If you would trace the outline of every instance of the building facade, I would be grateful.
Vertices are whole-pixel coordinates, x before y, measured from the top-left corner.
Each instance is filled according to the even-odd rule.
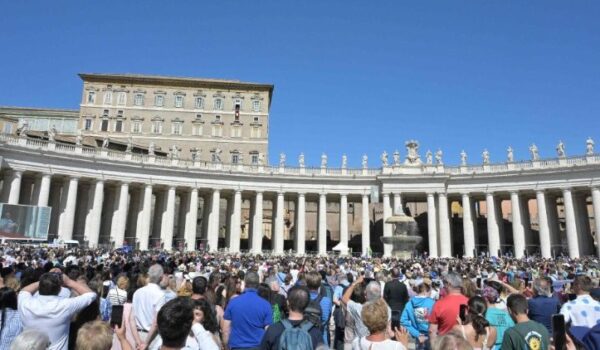
[[[17,127],[12,130],[12,133],[16,132],[18,128],[22,128],[25,123],[29,131],[42,133],[47,132],[53,128],[60,134],[69,135],[74,135],[78,132],[79,116],[79,111],[67,109],[32,108],[28,107],[5,107],[0,106],[0,117],[5,118],[11,118],[17,120]],[[11,133],[9,130],[2,129],[4,133]]]
[[[131,140],[135,146],[156,149],[171,154],[206,162],[217,162],[237,164],[258,164],[267,159],[269,114],[273,85],[224,80],[117,74],[79,74],[84,83],[79,115],[79,127],[86,136],[106,138],[124,143]]]

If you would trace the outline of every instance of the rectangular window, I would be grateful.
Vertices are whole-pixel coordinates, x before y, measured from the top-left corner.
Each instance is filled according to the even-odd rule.
[[[135,107],[136,106],[143,106],[144,102],[144,95],[142,94],[136,94],[134,100]]]
[[[92,104],[96,103],[95,102],[95,93],[94,91],[90,91],[89,93],[88,91],[87,102],[87,103]]]
[[[197,125],[193,127],[193,135],[196,136],[202,136],[203,134],[203,126],[201,125]]]
[[[4,134],[12,134],[13,130],[13,124],[9,123],[5,123],[4,126],[4,131],[3,129]]]
[[[217,110],[222,110],[223,108],[223,100],[219,98],[216,98],[214,102],[214,109]]]
[[[197,109],[202,109],[203,107],[203,99],[202,97],[198,97],[196,98],[195,107]]]
[[[251,163],[255,165],[258,164],[258,154],[252,154],[251,157]]]
[[[232,126],[231,131],[231,135],[229,135],[233,138],[237,138],[241,137],[241,132],[242,130],[240,126]]]
[[[251,130],[251,138],[261,138],[261,131],[260,127],[253,127]]]
[[[162,122],[160,121],[154,121],[152,124],[152,132],[155,134],[161,134],[162,132]]]
[[[84,130],[88,131],[92,130],[92,125],[93,127],[92,120],[93,119],[86,118],[84,124]]]
[[[213,125],[212,128],[212,136],[215,137],[222,137],[222,125]]]
[[[238,164],[239,162],[239,154],[232,154],[232,164]]]
[[[235,99],[234,103],[235,107],[236,112],[237,111],[241,110],[242,106],[242,100],[240,99]]]
[[[104,110],[103,111],[103,117],[108,117],[109,113],[109,111],[110,110],[106,109]]]
[[[136,134],[140,134],[142,132],[141,125],[142,125],[140,121],[138,120],[132,122],[132,128],[131,132]]]
[[[261,105],[260,101],[256,100],[254,100],[253,103],[253,111],[255,112],[259,112],[260,110],[260,103]]]
[[[126,93],[124,92],[119,92],[118,95],[117,100],[117,104],[120,105],[125,105],[126,103]]]
[[[172,134],[175,135],[181,135],[182,133],[182,123],[178,122],[172,124]]]
[[[104,99],[103,103],[106,104],[112,104],[112,91],[106,91],[104,95]]]
[[[160,107],[162,107],[164,104],[164,96],[162,95],[159,95],[155,96],[155,106]]]
[[[175,96],[175,106],[176,108],[180,108],[183,107],[183,96],[179,95]]]
[[[117,120],[116,119],[115,126],[115,132],[122,132],[123,126],[123,120],[119,120],[121,119]]]
[[[106,132],[108,131],[109,120],[107,119],[102,119],[101,126],[101,131]]]

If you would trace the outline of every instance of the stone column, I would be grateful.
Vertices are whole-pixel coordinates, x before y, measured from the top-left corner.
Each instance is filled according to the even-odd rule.
[[[522,213],[521,202],[518,191],[513,191],[510,193],[511,201],[512,229],[513,231],[514,256],[519,259],[523,257],[525,248],[526,248],[525,233],[524,227],[522,221]]]
[[[163,249],[168,250],[172,250],[173,234],[174,227],[175,205],[176,187],[170,186],[167,193],[166,204],[165,209],[162,214],[161,229],[161,238]]]
[[[86,218],[87,223],[86,224],[87,232],[83,233],[87,238],[90,248],[94,248],[98,246],[101,223],[102,209],[104,198],[104,181],[99,179],[95,183],[93,187],[93,197],[92,204],[90,212]]]
[[[209,216],[208,229],[208,240],[209,250],[212,252],[218,251],[219,229],[220,219],[219,221],[220,211],[220,190],[216,188],[213,192],[211,200],[211,208]]]
[[[390,201],[390,193],[383,193],[383,237],[391,237],[393,233],[392,224],[387,224],[386,221],[388,218],[392,216],[392,209]],[[390,257],[391,255],[393,246],[389,244],[383,244],[383,257]]]
[[[579,250],[578,233],[576,221],[576,215],[572,195],[571,189],[565,188],[563,191],[563,198],[565,210],[566,231],[569,254],[570,258],[579,258],[580,254]]]
[[[42,174],[40,184],[39,192],[38,196],[37,205],[40,206],[44,207],[48,206],[48,202],[49,198],[51,181],[51,174]]]
[[[394,193],[393,198],[394,198],[393,203],[394,207],[393,208],[393,215],[401,215],[399,214],[403,213],[403,205],[401,195],[400,193]]]
[[[282,254],[284,250],[284,192],[278,192],[276,202],[275,204],[276,208],[274,218],[275,223],[274,228],[274,232],[272,233],[273,249],[274,254]]]
[[[470,197],[468,193],[463,193],[462,196],[463,220],[464,241],[465,249],[465,253],[464,251],[466,257],[473,257],[475,254],[475,234],[473,220],[472,216],[471,207]]]
[[[67,194],[65,203],[64,210],[59,219],[58,234],[58,238],[64,240],[72,240],[75,211],[77,202],[77,190],[79,178],[75,177],[71,177],[66,179],[63,186],[67,187]]]
[[[597,242],[596,251],[597,256],[600,257],[600,187],[593,187],[591,193],[592,191],[592,199],[594,215],[596,242]]]
[[[363,194],[362,197],[362,243],[361,241],[362,250],[361,252],[363,256],[368,255],[370,246],[370,228],[369,205],[369,194]]]
[[[115,242],[114,248],[122,247],[124,238],[128,209],[129,183],[123,182],[120,187],[118,205],[118,209],[116,213],[116,219],[113,223],[112,229],[113,233],[113,237]]]
[[[561,232],[559,224],[558,215],[557,196],[549,193],[545,193],[545,202],[549,231],[550,239],[551,255],[553,250],[554,245],[562,246]]]
[[[427,201],[428,207],[427,211],[428,221],[428,229],[429,251],[429,257],[434,258],[438,258],[438,244],[437,221],[437,215],[435,199],[435,193],[427,193]]]
[[[534,245],[534,238],[531,232],[531,219],[529,209],[529,199],[524,195],[520,196],[521,210],[521,219],[523,228],[525,243],[525,249],[528,249],[528,247]],[[539,242],[536,242],[535,245],[539,244]]]
[[[152,215],[151,216],[152,208],[152,193],[153,189],[151,184],[146,184],[144,187],[142,207],[138,215],[138,224],[136,230],[136,239],[139,243],[139,249],[143,250],[147,250],[149,243]]]
[[[12,204],[14,205],[19,204],[19,200],[21,188],[22,176],[22,171],[18,170],[14,171],[13,172],[10,185],[10,190],[7,204]]]
[[[349,236],[348,227],[348,207],[347,194],[341,194],[340,199],[340,245],[341,249],[340,254],[347,255],[349,250],[348,245]]]
[[[241,221],[242,215],[241,211],[242,201],[242,193],[240,189],[235,190],[233,200],[233,208],[231,217],[229,230],[231,231],[229,236],[230,240],[228,244],[230,252],[236,253],[240,251],[241,227]]]
[[[305,229],[306,225],[305,220],[305,193],[298,193],[298,198],[296,212],[296,238],[296,243],[295,247],[297,255],[305,255]]]
[[[487,217],[488,239],[488,244],[489,252],[490,256],[495,256],[497,258],[500,247],[500,241],[499,230],[497,220],[497,216],[495,208],[495,202],[493,193],[486,193]]]
[[[194,251],[196,246],[197,217],[198,213],[198,188],[192,188],[189,195],[189,204],[187,207],[188,210],[185,215],[185,229],[184,233],[185,239],[185,251]]]
[[[540,246],[541,254],[543,258],[552,258],[551,248],[551,244],[549,224],[547,212],[546,201],[545,194],[543,190],[536,190],[536,199],[538,211],[538,222],[539,228]]]
[[[326,194],[321,192],[319,196],[319,200],[318,211],[319,209],[318,218],[318,254],[322,255],[326,255],[327,229],[327,221],[326,223],[327,209]]]
[[[263,193],[258,191],[256,193],[254,204],[254,211],[252,232],[251,239],[251,251],[253,254],[257,254],[261,252],[262,248],[263,232]]]
[[[452,257],[452,242],[450,232],[450,227],[448,213],[448,202],[447,197],[445,193],[439,193],[438,196],[439,223],[440,233],[440,257]]]

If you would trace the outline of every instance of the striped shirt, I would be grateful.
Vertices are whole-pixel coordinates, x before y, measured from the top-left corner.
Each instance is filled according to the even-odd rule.
[[[10,308],[5,308],[1,314],[0,312],[0,317],[4,317],[2,329],[0,333],[0,350],[8,350],[14,338],[21,333],[23,327],[18,311]]]
[[[107,295],[107,298],[111,304],[112,305],[120,305],[124,304],[127,300],[127,291],[117,288],[119,287],[115,287],[111,289],[110,289]]]

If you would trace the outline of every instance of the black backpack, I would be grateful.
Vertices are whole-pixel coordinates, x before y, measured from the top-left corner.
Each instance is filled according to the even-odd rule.
[[[317,327],[320,331],[324,331],[324,325],[322,319],[323,314],[320,303],[324,296],[322,292],[320,292],[316,299],[310,301],[304,312],[304,318],[311,323]]]
[[[336,305],[333,314],[334,323],[336,328],[344,329],[346,325],[345,322],[346,316],[343,307],[340,302],[340,306]],[[349,287],[349,285],[344,287],[343,286],[342,296],[344,295],[346,291]]]

